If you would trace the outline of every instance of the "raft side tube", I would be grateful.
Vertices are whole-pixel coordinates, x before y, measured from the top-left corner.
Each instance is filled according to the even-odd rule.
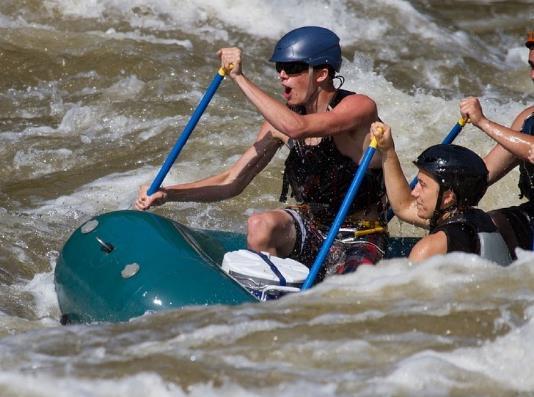
[[[117,211],[97,216],[76,230],[66,242],[58,259],[55,271],[55,281],[59,305],[65,321],[81,322],[104,321],[125,321],[148,312],[179,308],[190,305],[237,304],[258,301],[219,267],[226,248],[206,232],[195,230],[152,213],[135,211]]]
[[[247,247],[245,234],[225,231],[193,229],[153,213],[127,210],[102,214],[85,223],[72,234],[62,249],[55,268],[55,282],[59,305],[63,315],[62,322],[66,322],[125,321],[148,312],[180,308],[188,305],[237,304],[259,301],[232,277],[222,270],[221,266],[225,252],[235,251]],[[419,238],[406,237],[402,238],[390,238],[385,258],[406,257]]]

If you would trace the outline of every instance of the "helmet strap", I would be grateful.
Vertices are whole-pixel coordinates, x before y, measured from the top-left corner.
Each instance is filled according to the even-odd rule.
[[[437,225],[438,220],[440,219],[443,214],[443,210],[441,208],[443,198],[444,190],[442,185],[440,183],[439,188],[439,190],[433,214],[430,220],[430,230],[434,229]]]
[[[432,218],[430,220],[430,229],[434,228],[438,225],[438,221],[440,221],[444,214],[452,212],[454,213],[458,211],[459,209],[457,202],[455,202],[445,208],[441,208],[443,204],[443,197],[445,193],[450,189],[448,188],[445,189],[440,183],[438,195],[435,208],[433,212]]]
[[[341,75],[337,75],[332,79],[337,80],[339,80],[339,85],[336,87],[334,88],[337,90],[341,88],[345,81],[345,78]]]

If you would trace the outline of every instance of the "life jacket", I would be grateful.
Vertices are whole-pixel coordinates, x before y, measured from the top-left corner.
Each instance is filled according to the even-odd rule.
[[[534,165],[527,160],[521,160],[519,164],[520,175],[519,180],[520,198],[526,197],[529,201],[533,201],[534,197]],[[532,136],[534,135],[534,112],[530,116],[525,119],[522,127],[521,132],[525,133]]]
[[[431,230],[431,235],[441,230],[446,234],[448,243],[447,252],[460,251],[477,254],[483,258],[497,263],[503,266],[509,265],[512,261],[512,257],[505,241],[497,229],[490,216],[482,210],[474,208],[470,208],[447,219]],[[457,241],[463,238],[472,240],[470,241]]]
[[[351,158],[340,153],[332,136],[326,136],[316,145],[307,145],[301,140],[289,139],[290,152],[285,162],[282,190],[280,197],[281,203],[286,201],[289,188],[291,186],[291,194],[299,204],[305,204],[310,206],[311,211],[316,213],[319,218],[328,221],[334,218],[359,166]],[[363,178],[357,195],[354,199],[348,214],[367,208],[379,206],[379,211],[384,211],[383,199],[385,195],[385,190],[382,169],[368,169]],[[355,93],[339,89],[328,107],[333,108],[345,97]],[[303,109],[292,109],[302,114]]]

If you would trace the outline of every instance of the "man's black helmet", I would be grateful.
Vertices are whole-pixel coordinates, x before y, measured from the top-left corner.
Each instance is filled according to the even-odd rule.
[[[455,194],[458,207],[476,206],[485,193],[488,185],[488,171],[483,160],[474,152],[464,147],[451,144],[439,144],[430,147],[421,153],[421,154],[414,163],[418,168],[427,172],[433,176],[435,180],[439,183],[441,192],[451,189]]]

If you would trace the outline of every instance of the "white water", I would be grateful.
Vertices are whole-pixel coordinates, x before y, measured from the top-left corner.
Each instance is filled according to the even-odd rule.
[[[332,278],[310,291],[275,303],[229,307],[195,308],[143,317],[126,324],[61,327],[53,282],[53,271],[61,246],[75,228],[95,214],[129,207],[139,184],[150,182],[217,69],[216,49],[227,44],[244,48],[246,74],[276,97],[281,92],[268,58],[277,37],[294,27],[316,23],[337,31],[343,45],[345,87],[370,96],[377,102],[381,118],[391,125],[407,176],[415,174],[411,161],[426,147],[440,141],[459,118],[458,103],[463,96],[478,95],[489,118],[507,125],[532,99],[524,38],[534,16],[528,2],[511,4],[491,1],[414,2],[385,0],[372,2],[334,1],[230,1],[10,0],[0,3],[0,52],[6,69],[0,72],[0,239],[0,396],[120,396],[423,395],[513,395],[534,393],[532,369],[533,295],[532,253],[526,253],[507,270],[468,255],[438,256],[416,267],[404,259],[390,260],[346,276]],[[230,81],[224,81],[165,183],[181,182],[205,177],[229,166],[254,138],[261,119]],[[168,205],[155,211],[192,226],[243,231],[247,215],[254,211],[277,206],[284,151],[239,197],[223,203],[184,203]],[[516,170],[489,190],[480,207],[487,209],[519,203]],[[494,144],[476,128],[468,125],[456,141],[484,155]],[[393,221],[392,234],[413,235],[421,232]]]

